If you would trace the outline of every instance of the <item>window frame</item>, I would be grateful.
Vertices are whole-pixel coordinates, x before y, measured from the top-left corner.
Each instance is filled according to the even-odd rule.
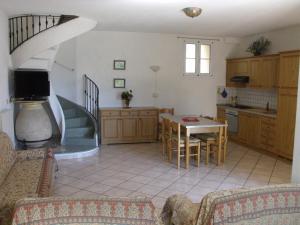
[[[184,53],[184,58],[183,63],[184,61],[184,67],[183,65],[184,70],[183,75],[186,76],[198,76],[196,77],[205,76],[212,76],[212,65],[211,67],[212,61],[212,43],[210,42],[195,40],[185,40],[183,41]],[[195,56],[195,73],[187,73],[186,70],[186,45],[188,44],[195,44],[196,53]],[[204,59],[205,61],[205,58],[201,58],[201,45],[209,45],[209,58],[206,60],[209,60],[209,73],[200,73],[201,68],[200,67],[201,63],[201,59]]]

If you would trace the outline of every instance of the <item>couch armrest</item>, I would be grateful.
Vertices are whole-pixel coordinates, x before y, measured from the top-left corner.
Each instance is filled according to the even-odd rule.
[[[44,224],[44,222],[51,224],[88,224],[92,222],[95,224],[115,224],[138,225],[142,224],[153,225],[161,225],[156,214],[154,206],[150,199],[144,198],[112,198],[108,197],[88,198],[62,197],[61,198],[55,197],[51,197],[49,198],[30,198],[19,200],[16,204],[14,212],[12,225],[39,224]],[[48,215],[45,222],[43,215]]]
[[[39,159],[43,159],[47,157],[53,157],[53,154],[51,149],[41,148],[39,149],[35,149],[20,151],[17,152],[17,160],[30,160]]]

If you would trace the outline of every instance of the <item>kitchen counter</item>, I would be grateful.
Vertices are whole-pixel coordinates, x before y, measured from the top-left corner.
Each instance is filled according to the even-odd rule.
[[[277,111],[272,109],[271,108],[268,112],[266,109],[260,108],[250,107],[240,108],[234,107],[228,104],[217,104],[217,107],[219,107],[227,109],[231,109],[236,111],[243,112],[251,113],[264,116],[267,117],[276,118],[277,114]]]

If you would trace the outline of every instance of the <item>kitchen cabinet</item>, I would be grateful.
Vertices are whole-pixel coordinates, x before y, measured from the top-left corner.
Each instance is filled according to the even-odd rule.
[[[297,97],[297,89],[279,89],[278,98],[278,104],[277,108],[278,112],[277,119],[277,133],[276,137],[277,141],[276,150],[279,155],[292,159],[293,155],[294,140],[295,126],[296,119]]]
[[[278,84],[279,88],[297,88],[298,86],[299,69],[300,57],[300,51],[294,51],[290,52],[285,52],[280,54],[280,71],[279,75]]]
[[[217,118],[220,119],[225,120],[225,109],[221,107],[218,107],[217,110]]]
[[[276,122],[275,118],[266,117],[262,117],[261,120],[261,124],[260,141],[259,146],[260,144],[260,148],[277,154],[277,152],[275,148],[276,136]]]
[[[233,59],[227,60],[227,65],[226,84],[227,86],[236,87],[242,87],[265,88],[273,88],[277,86],[278,75],[279,67],[279,55],[269,55],[265,56],[252,57],[241,59]],[[230,81],[231,78],[237,75],[242,75],[249,76],[249,83],[241,85]]]
[[[259,116],[255,114],[240,112],[239,115],[239,122],[238,137],[240,141],[249,145],[255,147],[259,145],[260,127],[260,116]]]
[[[238,60],[233,59],[229,59],[228,61],[227,59],[226,77],[226,86],[231,87],[238,87],[243,86],[243,85],[233,82],[230,81],[233,76],[241,75],[246,76],[249,74],[249,63],[248,59],[236,59]]]
[[[125,143],[154,142],[157,141],[158,117],[158,109],[150,107],[142,107],[140,108],[103,108],[100,110],[101,140],[102,144]]]

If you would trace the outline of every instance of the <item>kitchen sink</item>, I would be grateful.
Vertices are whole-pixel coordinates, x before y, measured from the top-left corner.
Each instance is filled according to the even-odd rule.
[[[259,113],[268,114],[276,114],[276,111],[274,110],[269,110],[263,109],[251,108],[253,109],[248,109],[248,110]]]

